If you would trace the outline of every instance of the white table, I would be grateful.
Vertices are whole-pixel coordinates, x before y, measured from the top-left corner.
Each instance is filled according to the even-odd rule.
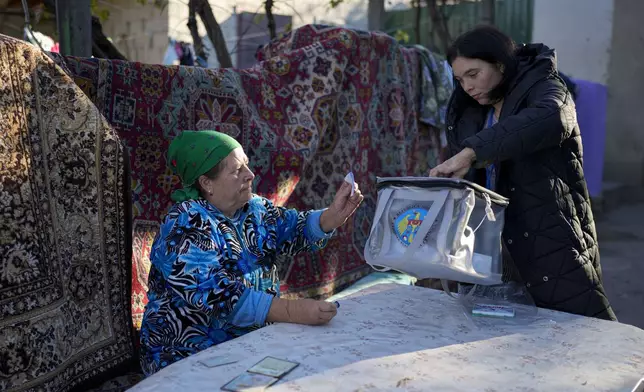
[[[273,325],[197,354],[174,364],[145,380],[133,388],[132,392],[197,391],[215,391],[267,355],[299,362],[299,366],[268,391],[383,391],[387,390],[442,391],[630,391],[644,374],[644,331],[632,326],[550,311],[539,311],[540,319],[530,324],[520,325],[494,320],[475,325],[463,315],[461,306],[442,292],[419,287],[395,285],[377,285],[343,299],[337,317],[328,326],[312,327],[288,324]],[[212,368],[202,365],[198,360],[223,355],[243,358],[238,363]]]

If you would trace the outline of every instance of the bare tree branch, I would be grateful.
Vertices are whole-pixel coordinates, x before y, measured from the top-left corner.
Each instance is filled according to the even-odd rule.
[[[226,45],[225,39],[221,30],[221,27],[217,21],[212,10],[207,0],[190,0],[190,4],[194,7],[194,13],[198,15],[204,24],[208,36],[214,47],[221,68],[232,68],[232,61]]]
[[[128,60],[114,45],[103,32],[99,18],[92,16],[92,39],[93,43],[92,50],[94,57],[123,60]]]
[[[294,6],[288,3],[281,3],[280,6],[285,6],[289,8],[293,13],[296,16],[301,20],[303,20],[304,19],[300,13],[298,12]]]
[[[428,9],[433,27],[437,33],[440,41],[439,45],[435,45],[444,53],[447,53],[447,50],[451,42],[451,39],[446,15],[442,11],[438,9],[437,0],[426,0]],[[445,0],[442,0],[443,6],[442,8],[445,8]]]
[[[277,35],[276,32],[276,26],[275,19],[273,13],[273,9],[274,1],[272,0],[265,0],[265,12],[267,19],[267,24],[269,32],[269,35],[271,40],[275,39]]]
[[[422,44],[421,43],[421,35],[420,31],[421,21],[421,0],[413,0],[413,4],[415,12],[415,43],[418,45]]]
[[[248,23],[250,24],[247,24],[243,32],[237,37],[237,41],[235,45],[231,51],[229,51],[230,55],[238,52],[238,47],[239,47],[242,40],[249,30],[252,27],[253,23]],[[261,3],[253,14],[253,19],[258,16],[258,14],[261,8],[262,8],[262,4]]]
[[[207,61],[208,57],[204,47],[202,39],[199,33],[198,28],[196,17],[196,7],[195,0],[189,0],[188,7],[189,11],[189,15],[187,25],[189,29],[193,42],[194,49],[197,56],[202,58]]]

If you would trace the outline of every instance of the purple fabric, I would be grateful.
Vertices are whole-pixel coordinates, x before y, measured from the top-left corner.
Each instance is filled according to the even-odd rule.
[[[577,86],[577,95],[576,104],[578,120],[582,137],[584,153],[584,172],[591,197],[595,197],[601,195],[602,184],[606,129],[607,87],[601,84],[588,81],[575,79]]]

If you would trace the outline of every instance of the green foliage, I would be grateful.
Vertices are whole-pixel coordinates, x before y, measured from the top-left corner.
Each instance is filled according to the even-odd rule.
[[[410,37],[408,33],[405,31],[399,29],[395,32],[394,37],[399,43],[407,44],[410,40]]]
[[[91,10],[92,15],[98,17],[101,22],[102,23],[103,23],[109,18],[110,14],[110,13],[109,9],[99,5],[98,0],[91,0],[90,4]]]
[[[99,4],[99,0],[90,0],[91,7],[91,11],[92,15],[98,17],[101,23],[103,23],[109,19],[110,15],[109,6],[103,5],[106,3],[110,4],[110,0],[102,0]],[[168,5],[169,0],[136,0],[136,3],[140,5],[153,5],[160,10],[164,10]]]
[[[266,16],[266,15],[262,13],[263,14],[255,14],[253,18],[253,23],[257,25],[261,24],[261,23],[264,19]]]
[[[168,6],[169,0],[136,0],[136,2],[142,5],[145,5],[152,4],[156,7],[162,10],[163,10]]]
[[[279,33],[278,33],[277,37],[280,38],[282,38],[288,34],[292,31],[292,23],[289,23],[285,25],[283,32]]]

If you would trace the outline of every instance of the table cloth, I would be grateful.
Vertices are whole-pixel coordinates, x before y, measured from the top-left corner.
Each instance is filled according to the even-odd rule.
[[[517,320],[479,319],[475,322],[464,315],[460,304],[440,291],[417,287],[392,284],[373,286],[340,300],[339,314],[327,326],[313,327],[289,324],[275,324],[202,352],[172,365],[135,386],[132,392],[195,391],[215,391],[265,357],[271,356],[301,363],[269,391],[382,391],[386,390],[439,391],[630,391],[644,373],[644,330],[627,325],[541,309],[537,316],[528,323]],[[198,361],[218,356],[228,356],[240,359],[237,363],[209,368]]]

